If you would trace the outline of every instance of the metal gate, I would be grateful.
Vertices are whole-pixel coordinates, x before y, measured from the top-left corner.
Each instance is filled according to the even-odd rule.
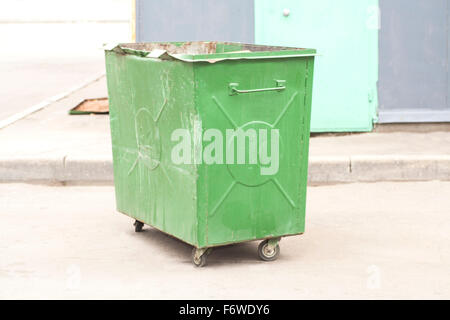
[[[209,40],[220,41],[228,41],[248,43],[254,43],[254,0],[230,0],[224,1],[198,0],[194,1],[190,0],[170,0],[158,1],[136,0],[136,38],[137,42],[152,41],[205,41]]]
[[[381,27],[379,35],[379,123],[409,122],[445,122],[450,121],[450,85],[448,72],[450,45],[449,21],[450,5],[450,0],[380,0],[381,18]]]

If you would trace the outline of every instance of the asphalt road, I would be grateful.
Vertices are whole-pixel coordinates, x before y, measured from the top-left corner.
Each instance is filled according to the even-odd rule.
[[[148,226],[140,235],[134,232],[131,219],[114,211],[114,191],[112,186],[51,186],[20,184],[0,184],[0,298],[59,298],[126,298],[241,299],[294,299],[317,298],[345,299],[352,298],[387,299],[450,299],[450,196],[450,182],[428,182],[424,183],[393,183],[349,184],[308,188],[307,231],[303,236],[282,239],[281,254],[277,261],[269,263],[258,261],[256,250],[258,243],[246,243],[215,249],[209,257],[207,267],[200,269],[194,268],[190,260],[191,247]]]

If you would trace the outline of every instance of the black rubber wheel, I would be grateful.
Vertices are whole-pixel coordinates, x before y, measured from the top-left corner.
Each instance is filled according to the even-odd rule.
[[[136,220],[134,223],[135,228],[135,232],[142,232],[144,224],[141,222]]]
[[[192,261],[195,266],[200,268],[205,266],[206,265],[207,257],[208,254],[205,252],[200,258],[196,258],[195,255],[197,249],[195,248],[193,248],[191,256]]]
[[[280,248],[278,244],[276,246],[273,250],[269,250],[268,244],[269,240],[264,240],[259,244],[258,249],[258,254],[261,260],[266,261],[273,261],[277,259],[280,253]]]

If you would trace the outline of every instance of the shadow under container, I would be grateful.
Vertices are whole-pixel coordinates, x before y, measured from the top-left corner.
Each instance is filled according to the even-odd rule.
[[[121,44],[105,52],[110,111],[115,191],[118,211],[135,219],[135,231],[141,231],[145,223],[193,246],[192,260],[196,266],[203,266],[212,247],[254,240],[263,240],[258,249],[259,258],[267,261],[276,260],[280,251],[278,242],[282,237],[304,233],[312,88],[315,50],[216,42],[179,42],[175,43],[143,43]]]

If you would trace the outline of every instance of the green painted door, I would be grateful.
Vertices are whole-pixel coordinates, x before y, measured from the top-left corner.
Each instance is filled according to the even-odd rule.
[[[295,46],[316,48],[319,55],[316,60],[313,95],[311,132],[370,131],[376,118],[377,98],[376,86],[378,74],[378,0],[372,0],[282,0],[278,1],[266,0],[255,0],[255,42],[259,44]]]

